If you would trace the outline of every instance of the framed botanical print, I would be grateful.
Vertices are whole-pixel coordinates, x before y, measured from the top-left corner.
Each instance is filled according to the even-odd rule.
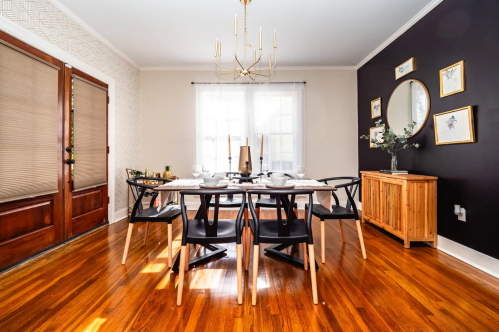
[[[472,106],[468,106],[466,107],[434,115],[434,122],[436,145],[454,144],[463,143],[471,143],[475,141]]]
[[[375,118],[381,117],[381,97],[371,101],[371,110],[373,120]]]
[[[373,139],[378,142],[381,143],[383,142],[382,136],[382,132],[384,128],[384,126],[380,126],[382,127],[371,127],[370,130],[370,140],[369,139],[370,148],[376,148],[376,147],[371,141]]]
[[[415,61],[413,56],[412,58],[411,58],[395,68],[395,76],[396,80],[397,80],[415,70]]]
[[[440,71],[440,94],[441,98],[444,97],[461,92],[465,91],[464,74],[464,60],[459,62],[441,70]]]

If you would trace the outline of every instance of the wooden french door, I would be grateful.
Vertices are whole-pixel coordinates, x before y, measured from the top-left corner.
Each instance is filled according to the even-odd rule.
[[[32,88],[37,80],[37,73],[48,70],[44,66],[51,67],[58,72],[53,74],[54,80],[54,87],[48,94],[43,92],[45,98],[53,100],[52,115],[58,122],[50,133],[49,141],[55,146],[57,141],[57,151],[54,155],[52,174],[57,174],[57,184],[54,183],[52,193],[31,196],[0,203],[0,270],[40,252],[64,240],[64,224],[63,220],[64,197],[62,152],[63,134],[64,63],[32,47],[5,33],[0,31],[1,54],[0,69],[0,76],[11,75],[10,82],[0,82],[0,111],[4,112],[5,117],[0,117],[0,129],[4,135],[0,135],[0,145],[13,147],[9,153],[0,157],[4,168],[0,173],[3,189],[8,190],[16,190],[21,186],[33,186],[34,191],[47,170],[41,165],[28,176],[10,176],[6,173],[13,168],[4,166],[16,158],[23,158],[36,166],[37,158],[35,153],[25,151],[36,146],[36,140],[24,147],[15,147],[19,140],[23,139],[28,142],[28,138],[40,124],[31,123],[32,113],[38,111],[28,106],[33,99],[40,98],[36,88]],[[24,116],[26,122],[15,135],[5,135],[13,124],[11,115]],[[33,70],[33,75],[12,74],[15,69],[19,70],[19,62],[24,64],[22,68],[33,68],[38,67],[40,71]],[[13,167],[21,170],[28,170],[22,162]],[[11,86],[21,86],[25,89],[12,91]],[[21,106],[27,108],[24,113],[20,110]],[[55,82],[56,75],[58,80],[56,91]],[[24,94],[20,96],[17,92],[22,90]],[[18,64],[12,63],[13,59],[17,59]]]
[[[98,226],[104,223],[108,222],[108,160],[107,155],[109,151],[108,146],[107,132],[108,124],[108,101],[107,84],[100,81],[74,68],[68,66],[65,68],[64,111],[65,116],[64,127],[64,152],[65,166],[64,179],[66,188],[64,196],[65,206],[65,234],[66,240]],[[80,105],[75,102],[74,94],[78,92],[75,86],[75,78],[84,84],[92,85],[98,88],[105,89],[105,94],[99,95],[101,99],[105,98],[105,122],[102,126],[105,131],[105,142],[101,141],[98,148],[105,152],[105,184],[99,184],[93,185],[87,188],[79,189],[75,188],[75,176],[78,176],[76,168],[81,167],[82,160],[78,158],[79,152],[75,145],[75,141],[81,142],[89,139],[88,135],[82,135],[78,136],[78,132],[75,127],[79,125],[75,118],[75,113],[81,111]],[[86,161],[87,166],[89,161]]]

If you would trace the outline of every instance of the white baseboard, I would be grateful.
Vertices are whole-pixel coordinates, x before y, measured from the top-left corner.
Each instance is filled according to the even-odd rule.
[[[499,260],[458,243],[441,236],[437,236],[438,238],[438,244],[437,249],[442,251],[472,266],[497,278],[499,278]]]
[[[115,212],[115,215],[114,222],[111,223],[113,223],[117,222],[123,219],[128,217],[128,209],[126,208],[119,210]]]

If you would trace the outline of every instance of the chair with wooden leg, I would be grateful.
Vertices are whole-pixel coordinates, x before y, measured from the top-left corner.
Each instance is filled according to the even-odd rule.
[[[181,198],[181,206],[183,225],[181,251],[178,281],[177,300],[177,306],[182,306],[182,297],[184,278],[186,268],[189,264],[186,259],[187,251],[187,247],[191,244],[198,244],[203,245],[227,243],[236,243],[237,258],[237,275],[238,303],[242,305],[242,271],[243,267],[242,256],[242,232],[244,225],[242,221],[244,209],[246,204],[246,196],[244,190],[186,190],[180,192]],[[241,203],[239,206],[239,211],[236,219],[219,219],[220,197],[228,194],[235,195],[242,195]],[[185,204],[184,205],[185,196],[195,196],[199,195],[201,203],[201,219],[188,219]],[[214,218],[210,220],[208,216],[210,204],[208,204],[214,195]]]
[[[305,217],[305,219],[294,218],[293,207],[296,195],[309,195],[309,204],[313,203],[313,190],[266,190],[252,190],[248,191],[248,205],[253,218],[249,223],[254,235],[253,272],[252,305],[256,305],[257,295],[257,288],[259,257],[259,247],[260,243],[284,244],[296,244],[307,243],[309,252],[311,265],[315,267],[315,259],[312,228],[312,215],[310,210]],[[273,195],[276,199],[277,220],[263,220],[259,218],[253,204],[252,195]],[[310,268],[311,279],[313,300],[313,304],[318,304],[318,299],[316,277],[316,268]],[[286,218],[283,219],[282,214],[281,207],[287,205]]]
[[[250,251],[250,240],[251,234],[249,233],[248,220],[249,220],[248,216],[247,203],[245,203],[244,218],[244,227],[242,235],[242,243],[245,269],[248,270]],[[234,197],[234,194],[228,194],[224,197],[220,197],[219,204],[219,208],[239,208],[242,203],[242,197]],[[209,207],[215,207],[215,199],[211,199],[210,204],[209,202]]]
[[[260,208],[275,209],[276,207],[276,199],[274,195],[270,195],[269,197],[263,197],[259,194],[255,204],[255,210],[257,214],[258,217],[260,217]],[[295,210],[295,215],[298,216],[298,210],[297,203],[294,203],[293,206],[294,212]],[[292,175],[285,173],[283,173],[285,178],[291,179],[295,179]],[[270,179],[272,172],[270,172],[266,174]],[[306,255],[306,250],[304,253],[304,258]],[[263,175],[263,173],[262,173],[258,175]],[[304,246],[305,248],[305,244],[303,244]],[[248,265],[249,267],[249,263],[248,261]],[[246,267],[247,271],[248,267]],[[250,241],[249,238],[248,241]],[[250,245],[249,242],[248,245]]]
[[[152,185],[148,185],[143,182],[150,180],[165,182],[170,182],[170,180],[158,178],[146,177],[135,177],[126,180],[129,185],[135,200],[131,215],[129,219],[129,224],[122,262],[122,264],[125,264],[130,244],[131,237],[133,230],[134,224],[138,222],[147,222],[143,243],[145,246],[146,242],[150,223],[155,222],[164,222],[168,223],[168,245],[169,249],[168,266],[172,267],[172,221],[181,215],[181,208],[177,205],[170,205],[160,208],[153,205],[158,194],[159,193],[153,190],[156,186]],[[152,195],[150,205],[148,208],[144,208],[142,202],[143,198]]]
[[[338,220],[340,227],[343,243],[345,240],[342,219],[355,219],[362,256],[366,260],[366,254],[358,211],[353,197],[354,197],[362,180],[357,177],[333,177],[319,180],[317,180],[328,184],[328,181],[341,180],[349,180],[349,182],[334,186],[338,189],[344,188],[348,199],[345,207],[341,206],[338,198],[334,192],[331,193],[335,201],[331,211],[320,204],[306,204],[305,207],[306,212],[312,205],[312,215],[318,217],[321,222],[321,260],[324,265],[325,261],[325,220]]]

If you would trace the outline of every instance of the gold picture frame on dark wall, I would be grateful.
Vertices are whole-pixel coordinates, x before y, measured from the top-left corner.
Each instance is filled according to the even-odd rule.
[[[371,139],[375,139],[376,141],[381,143],[383,142],[382,135],[382,130],[386,127],[382,126],[379,126],[381,127],[371,127],[370,130],[369,144],[370,148],[376,148],[376,147],[371,141]]]
[[[442,98],[448,96],[465,91],[464,60],[450,66],[440,70],[440,97]]]
[[[397,80],[406,75],[414,71],[415,71],[415,58],[413,57],[411,58],[395,68],[395,79]]]
[[[434,124],[436,145],[458,144],[465,143],[471,143],[475,142],[474,124],[472,106],[468,106],[457,109],[437,114],[434,115]]]
[[[372,119],[376,118],[381,117],[381,97],[380,97],[372,101],[371,102],[371,109]]]

